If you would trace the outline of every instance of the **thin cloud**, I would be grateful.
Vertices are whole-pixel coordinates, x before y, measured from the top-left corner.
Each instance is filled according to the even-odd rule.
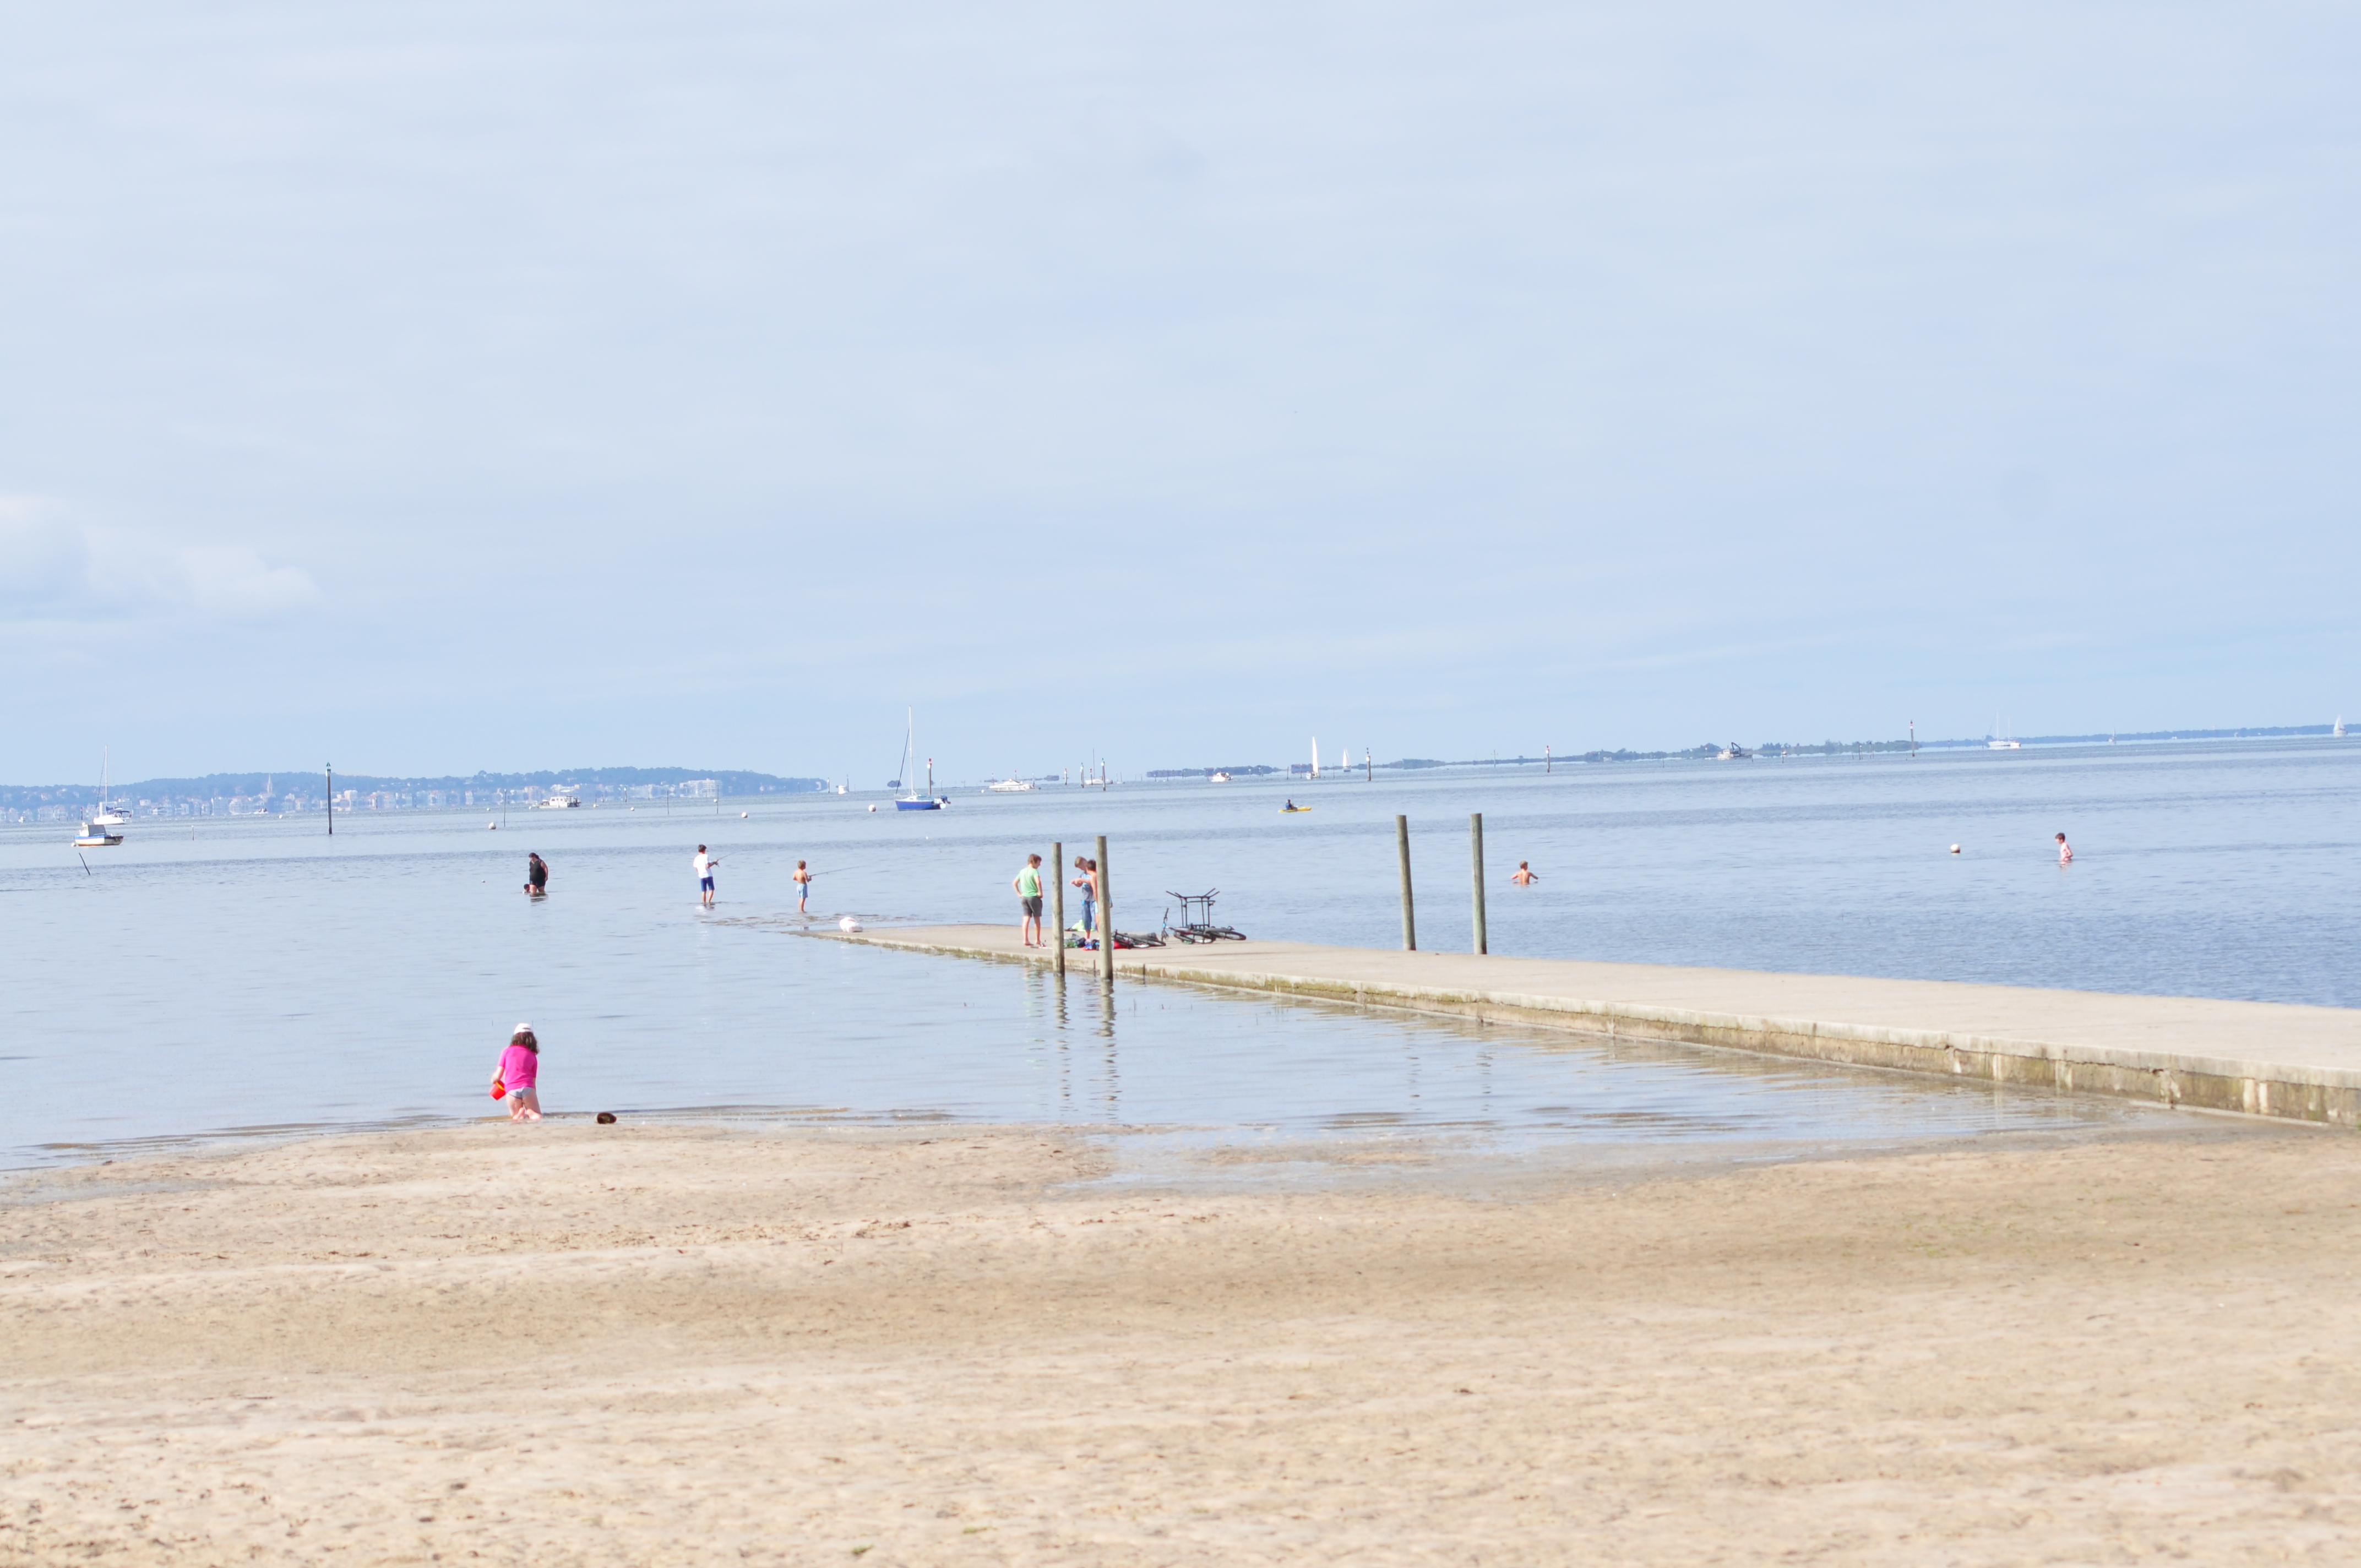
[[[134,532],[93,529],[73,522],[58,504],[34,498],[0,497],[0,615],[13,621],[98,621],[167,619],[242,621],[268,620],[308,609],[324,600],[316,582],[302,566],[272,564],[253,547],[233,544],[170,545]]]

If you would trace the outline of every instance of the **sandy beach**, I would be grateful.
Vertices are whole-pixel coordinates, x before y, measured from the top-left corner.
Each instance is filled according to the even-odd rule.
[[[1250,1162],[1196,1183],[1125,1179],[1126,1139],[1061,1130],[508,1124],[147,1157],[11,1179],[0,1197],[0,1563],[1507,1563],[1513,1562],[1928,1563],[2349,1561],[2361,1550],[2361,1146],[2346,1135],[2190,1117],[2169,1136],[1587,1179],[1573,1168],[1487,1193],[1460,1162],[1342,1143],[1330,1152],[1374,1169],[1262,1177]]]

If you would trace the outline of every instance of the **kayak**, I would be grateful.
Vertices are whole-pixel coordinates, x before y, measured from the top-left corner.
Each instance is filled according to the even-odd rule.
[[[1280,810],[1282,814],[1307,813],[1314,809],[1309,806],[1282,806]]]

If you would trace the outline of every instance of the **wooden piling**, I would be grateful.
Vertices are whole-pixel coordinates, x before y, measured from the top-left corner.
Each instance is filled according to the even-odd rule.
[[[1062,842],[1053,843],[1050,854],[1052,927],[1056,933],[1053,949],[1053,972],[1062,980],[1067,969],[1065,938],[1064,899],[1063,891],[1065,884]]]
[[[1470,818],[1472,876],[1473,949],[1477,955],[1488,954],[1488,943],[1482,813],[1472,813]]]
[[[1099,962],[1098,967],[1101,979],[1110,986],[1115,975],[1115,948],[1108,871],[1109,866],[1107,839],[1099,835],[1095,841]]]
[[[1409,837],[1406,815],[1397,815],[1397,828],[1403,949],[1407,951],[1416,951],[1412,884]]]

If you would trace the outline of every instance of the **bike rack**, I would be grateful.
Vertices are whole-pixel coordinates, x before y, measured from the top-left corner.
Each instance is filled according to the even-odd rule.
[[[1245,940],[1242,933],[1213,923],[1213,905],[1218,894],[1217,888],[1200,894],[1185,894],[1168,889],[1168,895],[1180,903],[1183,915],[1182,924],[1174,927],[1167,920],[1166,932],[1185,943],[1208,943],[1222,940]]]

